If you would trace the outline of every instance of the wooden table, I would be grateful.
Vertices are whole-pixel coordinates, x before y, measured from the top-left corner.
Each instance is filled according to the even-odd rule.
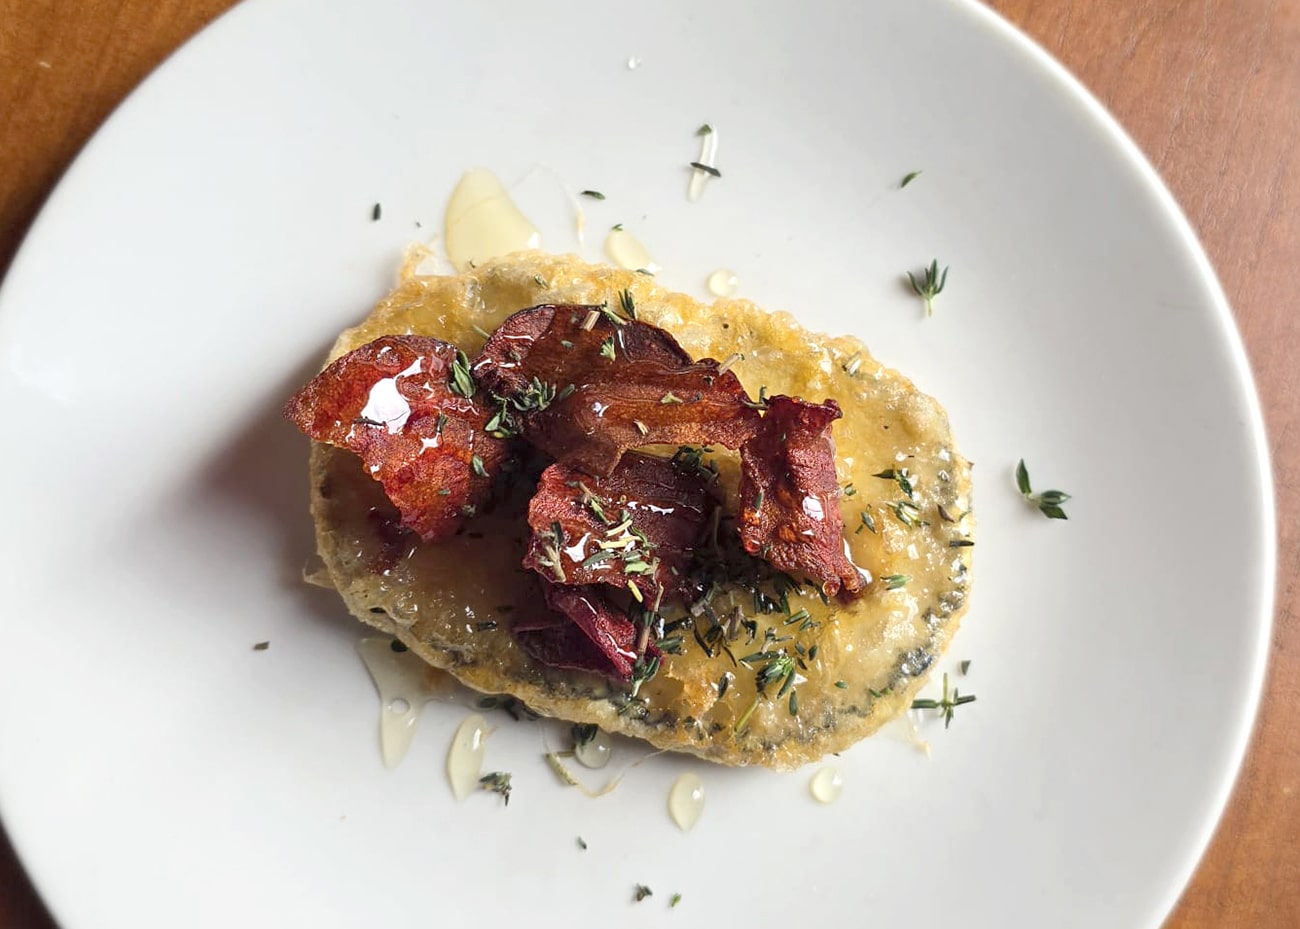
[[[1167,929],[1291,929],[1300,925],[1300,584],[1300,414],[1300,302],[1295,297],[1300,233],[1300,0],[994,0],[993,5],[1065,63],[1112,110],[1157,167],[1197,229],[1229,296],[1254,367],[1270,432],[1279,508],[1280,576],[1268,685],[1250,753],[1219,831]],[[231,4],[231,0],[0,0],[0,275],[6,268],[28,224],[64,168],[104,118],[162,58]],[[47,929],[53,925],[0,834],[0,929]]]

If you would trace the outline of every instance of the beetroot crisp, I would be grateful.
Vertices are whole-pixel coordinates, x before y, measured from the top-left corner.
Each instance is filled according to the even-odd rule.
[[[693,362],[667,331],[621,316],[602,306],[543,306],[522,310],[505,320],[487,341],[473,367],[474,376],[485,389],[500,399],[505,416],[530,443],[560,462],[592,475],[609,476],[626,450],[646,445],[717,444],[736,449],[756,428],[760,415],[735,375],[710,359]]]
[[[455,346],[432,337],[410,336],[384,336],[335,360],[288,401],[283,413],[311,438],[358,454],[367,472],[382,484],[388,497],[398,507],[403,525],[430,542],[451,536],[489,495],[493,477],[510,454],[508,443],[483,431],[490,414],[474,402],[463,357]]]
[[[513,628],[517,641],[532,657],[549,666],[596,673],[622,680],[631,679],[638,660],[638,629],[625,612],[613,605],[596,586],[560,586],[543,582],[545,604],[550,610],[538,609],[517,619]],[[660,657],[659,649],[649,643],[640,657],[644,660]]]
[[[861,591],[865,579],[846,554],[831,424],[842,415],[838,404],[830,398],[820,405],[787,396],[771,397],[759,431],[741,447],[742,476],[741,483],[741,535],[746,551],[791,574],[814,579],[827,596]]]
[[[604,584],[629,591],[634,599],[655,608],[666,594],[670,600],[683,601],[690,589],[689,572],[693,552],[716,504],[700,471],[680,466],[669,459],[633,452],[625,454],[609,477],[595,478],[558,463],[543,471],[528,510],[532,536],[523,564],[553,583],[573,585]]]

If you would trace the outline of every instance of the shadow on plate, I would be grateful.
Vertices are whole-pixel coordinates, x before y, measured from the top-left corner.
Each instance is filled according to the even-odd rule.
[[[287,623],[299,623],[303,615],[319,621],[319,628],[354,642],[357,627],[334,593],[306,583],[302,576],[315,557],[314,528],[309,514],[307,468],[308,441],[280,413],[287,398],[318,371],[328,346],[322,346],[295,365],[286,364],[284,376],[225,425],[218,424],[217,441],[198,463],[180,466],[179,481],[126,523],[129,537],[122,540],[121,566],[146,582],[153,598],[180,602],[208,616],[226,615],[241,634],[264,639],[294,632]]]

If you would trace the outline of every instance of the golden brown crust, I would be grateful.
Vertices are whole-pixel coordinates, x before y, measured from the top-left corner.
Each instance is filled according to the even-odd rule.
[[[524,253],[495,261],[458,277],[407,277],[362,324],[341,334],[331,359],[386,333],[412,332],[445,338],[473,354],[483,343],[474,326],[489,331],[516,309],[545,302],[614,303],[625,288],[633,295],[640,319],[666,327],[694,357],[747,356],[734,367],[747,389],[839,400],[845,417],[835,425],[838,480],[855,491],[842,499],[849,552],[875,579],[862,598],[850,604],[824,604],[815,596],[792,596],[790,612],[803,621],[755,612],[748,594],[729,592],[716,604],[728,614],[737,606],[758,625],[754,643],[744,631],[710,656],[691,634],[636,701],[598,677],[539,667],[516,647],[508,630],[511,611],[534,595],[531,578],[517,569],[524,550],[526,499],[505,499],[458,536],[438,545],[402,544],[394,562],[393,542],[376,529],[388,503],[348,453],[314,444],[311,455],[311,497],[319,550],[339,594],[358,619],[400,638],[412,650],[479,691],[512,694],[543,714],[591,724],[726,764],[791,768],[850,746],[906,707],[952,636],[966,605],[971,547],[949,547],[971,535],[969,466],[953,448],[944,411],[900,374],[880,366],[853,337],[830,338],[801,329],[787,313],[766,313],[744,300],[720,300],[709,306],[659,288],[651,277],[539,253]],[[738,661],[759,650],[769,625],[801,666],[790,681],[798,706],[774,686],[759,694],[755,677],[765,660]],[[738,513],[736,456],[721,452],[717,459],[729,511]],[[902,484],[875,474],[906,466],[915,497],[906,496]],[[891,591],[881,578],[898,575],[911,579]]]

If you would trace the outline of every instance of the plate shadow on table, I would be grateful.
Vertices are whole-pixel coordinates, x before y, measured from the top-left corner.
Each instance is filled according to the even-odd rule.
[[[57,925],[40,900],[26,875],[4,830],[0,826],[0,887],[4,892],[0,894],[0,925],[11,926],[17,929],[58,929]]]

